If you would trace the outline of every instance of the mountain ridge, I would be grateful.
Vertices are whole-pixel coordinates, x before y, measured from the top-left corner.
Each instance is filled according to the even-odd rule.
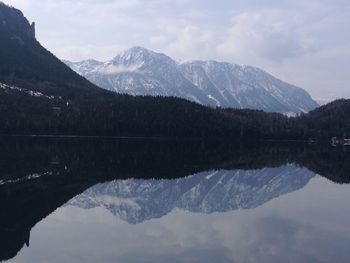
[[[269,112],[277,112],[285,114],[294,115],[307,112],[319,106],[305,90],[280,80],[268,73],[256,67],[212,60],[205,61],[199,60],[177,62],[165,54],[152,51],[145,48],[136,46],[122,52],[107,62],[101,62],[94,60],[85,60],[78,62],[63,61],[74,70],[98,86],[119,93],[134,95],[171,96],[184,98],[207,106],[227,108],[243,108],[263,110]]]

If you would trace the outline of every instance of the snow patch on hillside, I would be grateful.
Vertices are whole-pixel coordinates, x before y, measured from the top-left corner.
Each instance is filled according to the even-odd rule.
[[[40,92],[30,90],[14,86],[10,86],[2,83],[0,83],[0,89],[7,91],[16,91],[24,93],[30,96],[36,97],[40,97],[50,99],[50,100],[56,98],[53,96],[48,96]]]

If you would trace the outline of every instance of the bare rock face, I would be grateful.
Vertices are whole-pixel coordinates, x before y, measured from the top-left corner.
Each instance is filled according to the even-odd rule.
[[[30,25],[30,29],[31,29],[29,33],[30,33],[30,37],[34,38],[35,40],[35,22],[32,22],[31,27]]]

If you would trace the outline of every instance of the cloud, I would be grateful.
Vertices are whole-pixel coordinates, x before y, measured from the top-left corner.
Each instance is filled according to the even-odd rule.
[[[164,50],[167,53],[178,58],[192,59],[207,58],[210,53],[212,52],[212,48],[215,43],[215,34],[209,30],[205,30],[197,26],[189,25],[176,32],[174,40],[165,47]]]
[[[115,54],[113,56],[125,49],[126,48],[118,45],[103,45],[99,46],[86,44],[87,45],[70,45],[66,43],[61,43],[63,44],[59,47],[54,48],[56,54],[59,58],[74,61],[80,61],[86,58],[94,58],[101,61],[106,61],[111,59],[111,54]],[[50,43],[49,46],[51,45],[54,47],[55,43]]]
[[[284,80],[305,88],[315,96],[339,97],[344,96],[350,97],[348,85],[350,78],[348,72],[350,65],[350,2],[346,0],[288,0],[282,1],[268,0],[264,1],[258,0],[216,1],[200,0],[78,0],[73,2],[69,0],[5,0],[5,2],[21,9],[30,21],[35,21],[37,26],[37,37],[41,43],[61,58],[72,60],[81,60],[91,58],[107,60],[113,57],[119,52],[132,46],[141,46],[168,54],[177,59],[212,59],[256,66],[264,69]]]
[[[243,12],[237,15],[233,19],[233,25],[227,31],[227,36],[222,43],[217,46],[218,53],[228,56],[230,55],[240,57],[251,56],[260,57],[272,61],[281,62],[289,58],[301,56],[313,50],[313,41],[305,31],[305,23],[304,18],[297,14],[286,10],[270,9],[265,10]]]
[[[164,44],[168,42],[168,38],[166,36],[162,35],[156,35],[158,36],[153,36],[150,38],[150,42],[155,45],[160,45]]]
[[[113,3],[112,4],[116,7],[125,9],[127,8],[131,8],[136,6],[140,3],[139,2],[138,0],[115,0],[111,2]]]
[[[109,65],[106,67],[98,69],[98,73],[99,72],[105,75],[111,75],[119,73],[123,73],[134,72],[138,71],[140,69],[141,65],[120,66],[111,65]]]

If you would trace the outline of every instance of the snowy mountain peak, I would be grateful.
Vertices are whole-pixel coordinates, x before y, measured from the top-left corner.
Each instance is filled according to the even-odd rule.
[[[160,61],[165,60],[166,62],[166,60],[170,61],[172,59],[164,54],[155,52],[142,47],[133,47],[129,49],[124,51],[111,60],[111,63],[120,65],[120,64],[128,67],[131,66],[139,65],[139,68],[140,67],[146,64],[151,65]]]
[[[208,106],[230,108],[247,108],[287,114],[297,114],[301,112],[307,112],[319,106],[307,92],[302,89],[284,82],[262,70],[251,66],[233,64],[226,62],[219,62],[214,60],[206,61],[176,62],[165,54],[159,53],[140,47],[133,47],[118,55],[113,59],[104,63],[91,60],[75,63],[64,61],[68,66],[100,87],[120,93],[127,93],[133,95],[172,96],[183,98]]]
[[[144,56],[155,55],[159,54],[155,52],[145,48],[137,46],[135,46],[130,48],[126,50],[125,50],[116,56],[123,56],[121,57],[130,56]]]

